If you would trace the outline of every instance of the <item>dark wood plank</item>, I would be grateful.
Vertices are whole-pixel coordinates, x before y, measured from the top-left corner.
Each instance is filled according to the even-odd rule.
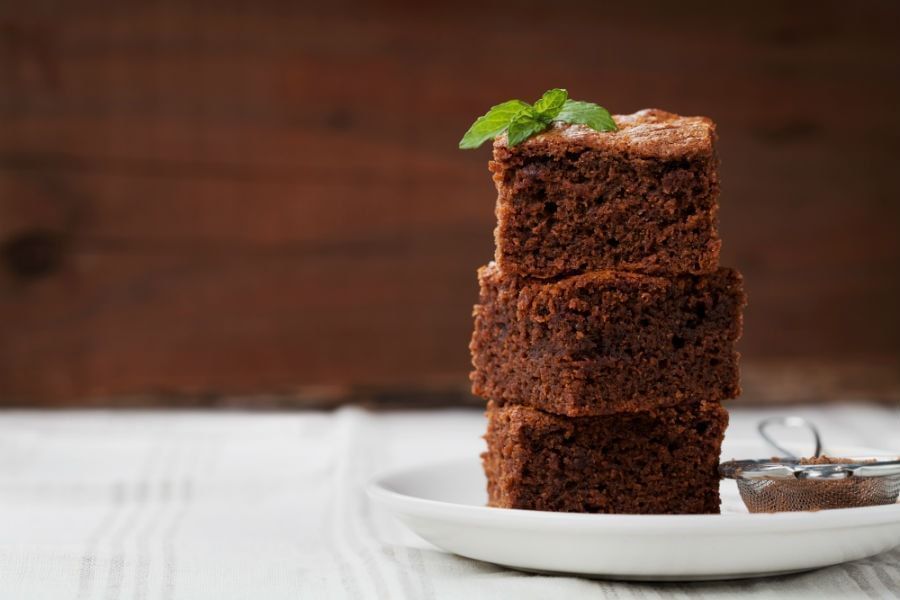
[[[0,375],[4,396],[57,398],[135,394],[144,391],[188,391],[250,394],[257,391],[288,392],[302,384],[410,386],[424,379],[433,382],[463,380],[470,323],[469,310],[455,310],[457,295],[474,296],[473,272],[459,274],[451,257],[418,253],[418,258],[401,261],[386,254],[359,252],[311,260],[285,252],[204,252],[151,256],[77,249],[66,257],[65,267],[54,276],[32,283],[21,297],[15,287],[0,298],[1,314],[14,314],[0,346]]]
[[[649,106],[714,117],[719,125],[723,183],[721,229],[725,241],[723,261],[744,271],[750,296],[743,347],[751,398],[802,397],[768,381],[826,380],[807,389],[846,390],[883,399],[900,379],[900,262],[898,186],[894,172],[900,153],[900,9],[895,3],[766,2],[749,5],[703,2],[602,5],[576,1],[563,12],[527,2],[515,10],[468,1],[451,6],[337,1],[313,7],[292,2],[65,2],[39,0],[0,9],[0,402],[67,404],[161,392],[173,403],[239,397],[309,405],[316,389],[324,400],[409,397],[464,398],[474,268],[490,259],[494,193],[485,165],[489,152],[459,153],[455,141],[473,118],[493,102],[511,96],[531,97],[556,84],[622,113]]]

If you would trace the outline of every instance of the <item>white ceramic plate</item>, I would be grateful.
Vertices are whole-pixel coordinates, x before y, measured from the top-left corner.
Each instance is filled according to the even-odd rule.
[[[667,580],[699,580],[755,577],[807,570],[875,555],[900,544],[900,505],[795,513],[749,514],[740,499],[734,481],[722,482],[723,515],[606,515],[560,513],[492,508],[486,507],[485,479],[477,456],[396,471],[377,476],[367,490],[374,502],[391,512],[419,536],[447,552],[516,569],[619,579]],[[730,443],[726,440],[722,459],[761,457],[758,443]],[[829,453],[845,456],[886,454],[872,449],[829,447]]]

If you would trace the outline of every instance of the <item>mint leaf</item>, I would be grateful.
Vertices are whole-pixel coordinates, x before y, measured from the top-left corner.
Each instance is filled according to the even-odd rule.
[[[557,117],[564,105],[568,99],[567,90],[558,88],[547,91],[543,95],[533,106],[540,119],[548,124]]]
[[[562,108],[556,116],[554,120],[561,121],[572,124],[583,124],[597,131],[617,131],[617,127],[609,112],[604,108],[593,103],[580,101],[566,100]]]
[[[520,100],[511,100],[492,107],[487,113],[476,120],[459,142],[459,149],[473,149],[481,146],[484,142],[501,134],[510,124],[516,115],[525,109],[532,110],[531,106]]]
[[[507,142],[509,147],[515,146],[533,135],[542,131],[547,128],[548,124],[542,120],[536,110],[530,107],[526,110],[517,115],[509,125],[507,132],[508,140]]]
[[[520,100],[510,100],[492,107],[486,114],[478,118],[459,142],[459,149],[473,149],[506,131],[510,148],[534,135],[547,129],[553,121],[586,125],[597,131],[616,131],[617,127],[609,112],[604,108],[593,103],[569,100],[567,90],[560,88],[556,88],[546,91],[533,106]]]

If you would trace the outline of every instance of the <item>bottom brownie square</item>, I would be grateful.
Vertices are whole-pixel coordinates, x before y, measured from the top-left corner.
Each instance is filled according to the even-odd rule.
[[[488,483],[489,506],[497,507],[566,512],[667,514],[718,513],[720,503],[718,466],[721,443],[728,421],[728,413],[719,403],[702,401],[648,412],[582,417],[565,417],[518,405],[488,405],[487,451],[482,457]]]

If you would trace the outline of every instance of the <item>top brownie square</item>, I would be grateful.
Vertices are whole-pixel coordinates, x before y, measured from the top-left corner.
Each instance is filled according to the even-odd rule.
[[[717,269],[721,243],[716,232],[719,188],[714,123],[705,117],[683,117],[651,108],[631,115],[613,117],[620,129],[615,132],[598,132],[584,126],[556,124],[547,131],[510,149],[504,135],[495,139],[491,169],[497,190],[496,263],[504,273],[544,278],[592,270],[617,269],[658,275],[711,273]]]

